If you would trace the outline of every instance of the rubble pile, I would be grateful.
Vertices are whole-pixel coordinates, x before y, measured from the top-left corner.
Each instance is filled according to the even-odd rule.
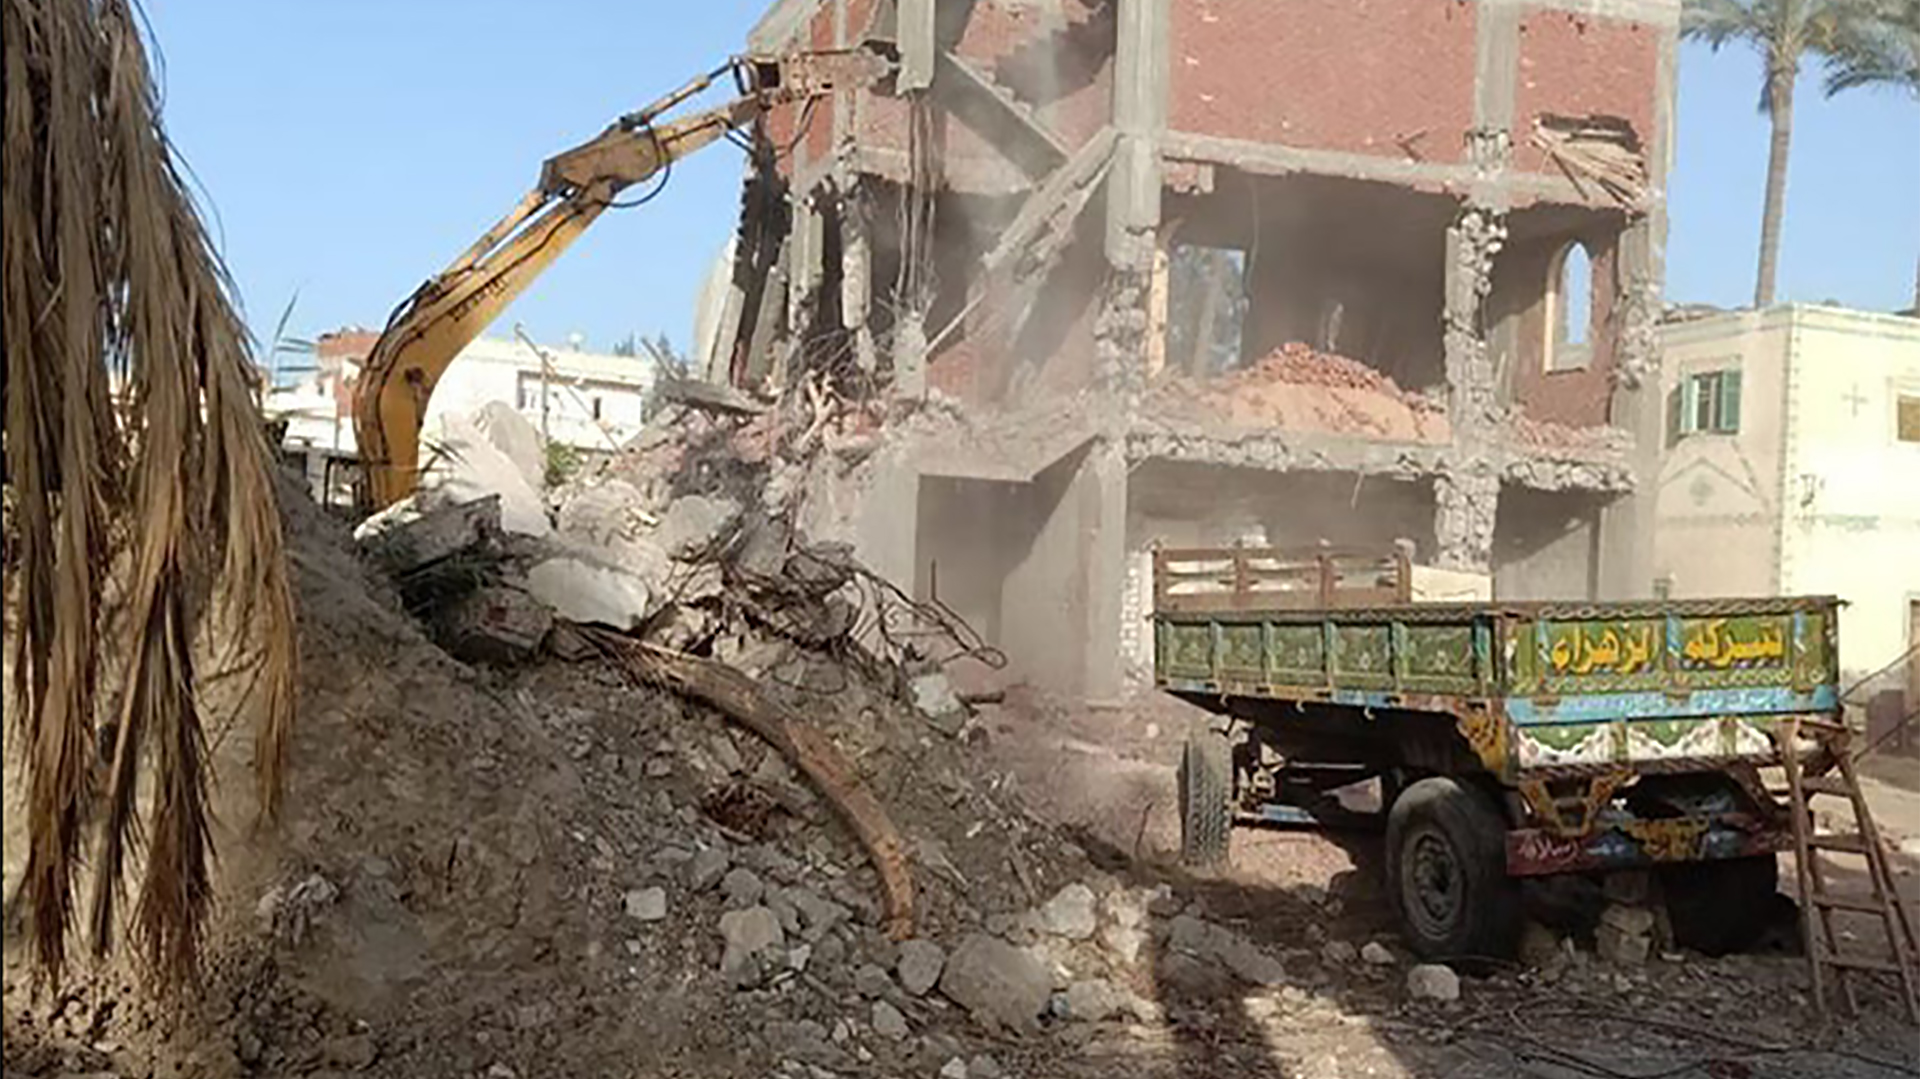
[[[1446,443],[1451,434],[1444,408],[1434,399],[1404,390],[1385,374],[1351,358],[1317,350],[1303,343],[1289,342],[1259,361],[1210,380],[1169,379],[1151,391],[1145,411],[1163,420],[1256,429],[1275,428],[1411,442]]]
[[[1434,1074],[1470,1071],[1504,1032],[1479,1018],[1549,999],[1562,1010],[1527,1031],[1590,1054],[1613,1051],[1579,1007],[1601,994],[1617,1008],[1681,1007],[1728,1030],[1782,992],[1745,965],[1705,966],[1581,949],[1548,934],[1535,969],[1464,982],[1448,968],[1414,964],[1375,935],[1387,921],[1324,889],[1282,892],[1139,864],[1032,815],[993,751],[1007,729],[978,714],[941,674],[941,660],[980,650],[966,628],[875,581],[843,546],[813,541],[796,526],[791,475],[860,433],[848,425],[753,416],[691,420],[549,495],[546,535],[515,531],[495,496],[398,512],[354,541],[288,484],[283,489],[302,617],[301,713],[281,828],[251,832],[250,784],[222,782],[214,811],[225,827],[212,967],[196,1006],[176,1013],[135,996],[123,970],[97,970],[56,993],[34,993],[9,953],[7,1075],[524,1077],[554,1075],[1029,1077]],[[884,817],[912,889],[910,911],[899,910],[869,833],[836,803],[849,786],[864,791]],[[221,775],[245,775],[251,751],[239,731],[214,743]],[[842,790],[795,762],[794,743],[827,747]],[[743,720],[747,698],[782,724]]]
[[[1508,438],[1520,445],[1548,452],[1571,452],[1585,454],[1622,454],[1631,449],[1631,437],[1628,432],[1612,426],[1574,427],[1554,421],[1535,419],[1515,410],[1505,417],[1503,424]]]

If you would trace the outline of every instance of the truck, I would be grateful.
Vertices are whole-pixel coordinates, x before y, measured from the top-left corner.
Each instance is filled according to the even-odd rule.
[[[1320,547],[1305,551],[1244,547],[1155,550],[1153,554],[1153,672],[1157,687],[1210,713],[1184,745],[1178,775],[1183,858],[1205,866],[1225,862],[1232,828],[1264,822],[1333,824],[1347,811],[1335,792],[1377,779],[1388,891],[1409,947],[1429,961],[1485,960],[1514,954],[1522,931],[1522,882],[1554,875],[1645,871],[1658,884],[1677,942],[1715,955],[1748,947],[1772,924],[1780,852],[1794,847],[1792,814],[1764,785],[1761,771],[1788,753],[1818,754],[1821,745],[1800,731],[1838,724],[1836,598],[1826,596],[1599,602],[1416,601],[1411,554]]]

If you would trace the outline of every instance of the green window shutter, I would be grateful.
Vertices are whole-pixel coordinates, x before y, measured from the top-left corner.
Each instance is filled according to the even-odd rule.
[[[1740,428],[1741,384],[1741,372],[1737,370],[1720,372],[1714,430],[1725,433],[1737,433]]]
[[[1684,423],[1684,391],[1685,379],[1670,390],[1667,396],[1666,436],[1669,447],[1676,444],[1683,433]]]
[[[1682,436],[1695,433],[1701,429],[1699,422],[1699,409],[1702,387],[1702,380],[1700,376],[1688,376],[1683,379],[1681,386],[1681,419],[1678,431]]]

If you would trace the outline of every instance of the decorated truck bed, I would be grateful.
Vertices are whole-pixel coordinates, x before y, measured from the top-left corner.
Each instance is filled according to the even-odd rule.
[[[1759,781],[1758,767],[1778,761],[1786,717],[1831,721],[1836,713],[1836,599],[1811,597],[1610,603],[1417,602],[1409,558],[1323,548],[1304,552],[1232,548],[1156,551],[1154,634],[1157,685],[1227,719],[1226,729],[1191,742],[1182,767],[1187,854],[1201,862],[1225,856],[1225,830],[1248,820],[1299,821],[1332,813],[1328,790],[1377,776],[1388,808],[1390,866],[1396,863],[1392,819],[1415,788],[1453,790],[1444,801],[1500,834],[1476,840],[1511,877],[1710,862],[1734,864],[1678,875],[1722,879],[1721,891],[1773,880],[1773,852],[1791,846],[1790,822]],[[1224,826],[1211,806],[1216,792],[1227,799]]]

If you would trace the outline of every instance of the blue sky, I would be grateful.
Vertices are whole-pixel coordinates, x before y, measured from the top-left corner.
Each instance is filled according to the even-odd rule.
[[[486,0],[333,0],[322,3],[149,0],[148,11],[165,66],[166,123],[194,176],[255,331],[264,337],[295,290],[300,293],[291,331],[305,335],[345,324],[381,325],[394,304],[461,250],[535,182],[540,162],[738,49],[765,0],[533,4]],[[1828,102],[1809,75],[1800,95],[1780,286],[1782,298],[1890,309],[1909,304],[1920,238],[1920,104],[1890,93],[1856,92]],[[665,332],[684,348],[690,335],[693,296],[732,226],[741,166],[739,152],[721,144],[677,166],[663,195],[641,209],[609,213],[517,302],[491,332],[506,335],[517,319],[538,339],[557,341],[576,331],[601,348],[633,332]],[[1755,108],[1758,60],[1740,47],[1716,55],[1688,45],[1683,51],[1668,255],[1669,299],[1734,305],[1750,299],[1767,144],[1767,125]]]

